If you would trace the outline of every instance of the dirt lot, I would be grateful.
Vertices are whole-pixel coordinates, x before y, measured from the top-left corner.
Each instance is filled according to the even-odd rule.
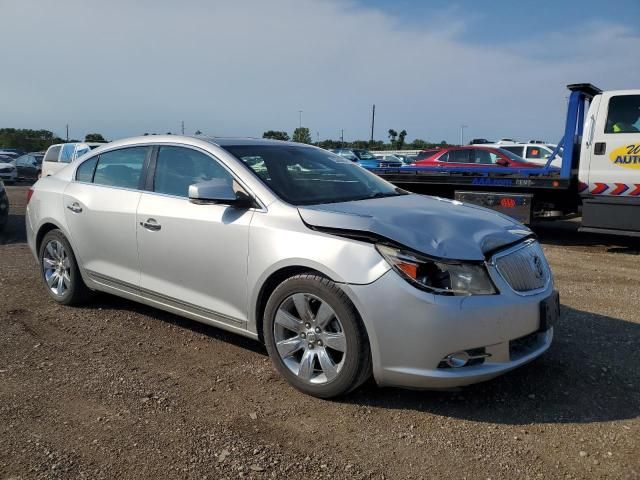
[[[378,388],[371,383],[340,402],[319,401],[296,392],[275,374],[261,344],[157,310],[105,295],[86,308],[59,307],[47,298],[24,238],[25,187],[8,187],[11,204],[10,226],[0,237],[0,478],[212,478],[471,478],[640,478],[640,250],[637,241],[578,234],[571,223],[538,229],[556,276],[564,307],[552,349],[538,361],[494,381],[455,392],[419,392]]]

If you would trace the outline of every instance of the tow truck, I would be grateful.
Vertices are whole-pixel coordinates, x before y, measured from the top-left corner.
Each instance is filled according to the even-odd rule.
[[[440,196],[479,205],[499,211],[528,224],[540,219],[564,219],[581,216],[581,231],[640,236],[640,89],[633,90],[603,91],[588,83],[567,85],[570,93],[567,110],[564,135],[543,168],[508,168],[502,167],[470,168],[422,167],[376,168],[370,170],[401,188],[414,192]],[[560,169],[550,166],[562,147],[564,149]]]

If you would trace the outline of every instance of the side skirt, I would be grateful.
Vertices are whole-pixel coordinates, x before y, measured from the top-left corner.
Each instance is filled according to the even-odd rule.
[[[98,290],[151,306],[166,311],[203,323],[242,335],[257,340],[259,339],[257,334],[247,330],[247,321],[221,314],[171,297],[165,296],[89,270],[85,270],[86,275],[90,281],[90,286]]]

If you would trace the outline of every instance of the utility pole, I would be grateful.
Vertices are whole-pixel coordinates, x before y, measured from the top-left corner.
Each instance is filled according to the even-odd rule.
[[[69,124],[66,124],[66,140],[68,143],[69,139]]]
[[[303,110],[299,110],[299,127],[302,128],[302,114]]]
[[[460,145],[463,146],[464,146],[464,129],[469,127],[467,126],[469,125],[461,125],[460,128]]]
[[[319,146],[319,133],[318,131],[316,132],[317,138],[317,146]]]
[[[344,129],[341,129],[341,147],[344,147]]]
[[[374,135],[375,115],[375,104],[373,104],[372,109],[371,131],[370,143],[373,144],[374,139]]]
[[[181,130],[183,136],[185,132],[184,124],[184,120],[182,120],[181,123]]]

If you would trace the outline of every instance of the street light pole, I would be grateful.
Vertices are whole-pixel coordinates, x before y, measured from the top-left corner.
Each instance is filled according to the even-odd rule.
[[[302,112],[304,111],[300,110],[299,111],[299,127],[302,128]]]
[[[469,127],[467,126],[469,125],[461,125],[460,128],[460,145],[463,146],[464,146],[464,129]]]

